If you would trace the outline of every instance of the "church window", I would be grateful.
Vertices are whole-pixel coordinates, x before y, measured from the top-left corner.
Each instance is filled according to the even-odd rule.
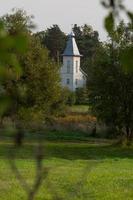
[[[68,60],[67,63],[67,73],[70,73],[70,60]]]
[[[78,73],[78,61],[76,61],[76,73]]]
[[[66,82],[68,86],[70,83],[70,79],[67,79]]]

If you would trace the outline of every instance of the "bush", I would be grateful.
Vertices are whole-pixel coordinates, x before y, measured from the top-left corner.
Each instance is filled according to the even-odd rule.
[[[67,104],[70,106],[74,105],[76,102],[76,97],[74,92],[70,91],[69,90],[68,101],[67,99]]]
[[[67,88],[66,87],[62,89],[62,98],[64,99],[64,103],[67,105],[71,106],[75,104],[76,102],[76,97],[75,92],[71,91]]]
[[[75,93],[76,99],[76,104],[80,104],[80,105],[84,104],[84,105],[88,104],[89,100],[88,99],[88,91],[85,87],[83,88],[77,88]]]
[[[42,127],[44,127],[46,122],[45,119],[46,121],[46,116],[44,114],[42,110],[39,110],[34,107],[32,108],[23,108],[23,107],[19,109],[16,121],[20,121],[18,122],[22,124],[21,125],[24,129],[37,130],[42,129]]]

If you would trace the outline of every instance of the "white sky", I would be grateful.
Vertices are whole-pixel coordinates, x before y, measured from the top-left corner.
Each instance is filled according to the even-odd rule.
[[[103,27],[103,19],[106,14],[106,12],[104,8],[100,5],[100,0],[0,0],[0,16],[5,14],[8,12],[10,12],[12,8],[21,8],[27,11],[28,15],[34,15],[35,18],[34,21],[37,27],[36,30],[43,30],[49,27],[53,24],[58,24],[62,30],[66,33],[69,33],[71,29],[71,24],[75,24],[82,25],[86,23],[92,26],[94,30],[98,30],[100,35],[100,39],[105,40],[106,38],[106,34]],[[125,3],[127,7],[131,10],[133,10],[133,0],[124,0]]]

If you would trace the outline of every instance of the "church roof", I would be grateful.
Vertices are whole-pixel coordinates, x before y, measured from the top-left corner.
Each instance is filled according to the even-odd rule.
[[[70,34],[69,35],[66,47],[64,51],[63,56],[81,56],[81,55],[79,51],[75,40],[75,36],[73,32]]]

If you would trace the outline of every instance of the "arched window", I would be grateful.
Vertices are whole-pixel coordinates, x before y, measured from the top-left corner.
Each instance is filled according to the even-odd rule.
[[[67,63],[67,73],[70,73],[70,60],[68,60]]]

